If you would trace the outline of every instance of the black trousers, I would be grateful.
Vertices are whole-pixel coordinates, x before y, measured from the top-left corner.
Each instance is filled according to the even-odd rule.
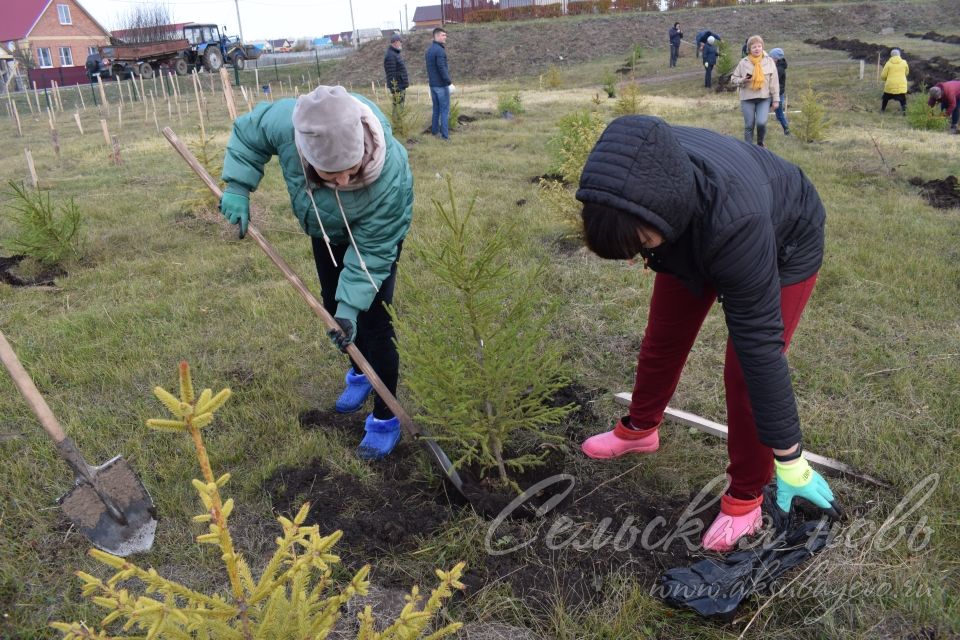
[[[670,66],[675,67],[676,65],[680,47],[677,45],[670,44]]]
[[[704,86],[707,88],[712,88],[712,83],[711,78],[714,64],[707,64],[705,67]]]
[[[369,309],[358,314],[355,344],[390,391],[395,397],[399,376],[399,356],[394,341],[395,334],[391,319],[383,304],[392,304],[396,280],[397,264],[396,260],[391,268],[390,276],[383,282]],[[335,297],[340,275],[343,268],[343,256],[350,245],[330,245],[338,266],[332,263],[323,238],[311,238],[314,257],[321,288],[323,307],[334,316],[338,305]],[[380,397],[375,395],[374,410],[374,418],[384,420],[395,416]],[[398,247],[397,261],[402,249],[402,241]],[[360,374],[360,369],[351,361],[356,371]]]
[[[893,94],[884,92],[882,98],[882,102],[881,111],[885,111],[887,104],[889,100],[893,100],[899,102],[902,111],[906,110],[906,93],[898,94]]]

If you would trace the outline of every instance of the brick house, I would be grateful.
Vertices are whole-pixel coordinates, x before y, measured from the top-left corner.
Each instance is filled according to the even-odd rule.
[[[32,67],[31,79],[47,83],[53,78],[62,84],[73,83],[77,77],[85,80],[84,65],[87,57],[98,45],[109,45],[110,33],[98,22],[75,0],[14,0],[0,4],[0,40],[21,61],[27,59]]]

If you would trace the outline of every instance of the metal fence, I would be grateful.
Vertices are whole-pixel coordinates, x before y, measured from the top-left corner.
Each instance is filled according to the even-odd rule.
[[[308,63],[313,61],[337,59],[348,57],[354,53],[355,47],[339,46],[322,49],[317,49],[310,51],[272,54],[268,53],[262,54],[257,60],[248,60],[246,65],[250,68],[258,68],[263,69],[269,67]]]

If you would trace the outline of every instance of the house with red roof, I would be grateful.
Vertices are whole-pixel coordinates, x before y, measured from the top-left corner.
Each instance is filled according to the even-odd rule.
[[[21,63],[32,70],[40,70],[38,74],[31,73],[31,79],[40,78],[45,87],[51,78],[63,84],[73,83],[77,77],[85,81],[84,65],[88,54],[95,52],[97,46],[109,45],[110,33],[76,0],[8,0],[0,4],[0,41]]]

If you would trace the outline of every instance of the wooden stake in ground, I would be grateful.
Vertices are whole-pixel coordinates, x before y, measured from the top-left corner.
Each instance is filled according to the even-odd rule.
[[[252,111],[251,101],[248,93],[245,88],[241,84],[240,90],[245,102],[248,109],[248,113]]]
[[[181,106],[179,100],[176,104],[178,120],[179,124],[181,125],[183,124],[182,119]]]
[[[34,96],[36,101],[37,114],[42,114],[42,110],[39,99],[39,94],[36,81],[33,81]]]
[[[881,73],[880,56],[880,52],[878,52],[877,55],[877,81],[879,84],[881,77],[880,79]]]
[[[60,159],[60,149],[58,133],[56,129],[52,127],[51,132],[51,140],[58,162]]]
[[[15,119],[19,138],[20,137],[23,137],[22,128],[21,122],[16,103],[11,101],[10,104],[12,108],[12,112]]]
[[[859,79],[862,81],[864,77],[865,67],[865,62],[862,58],[859,62]]]
[[[47,107],[48,121],[49,127],[51,130],[55,128],[55,124],[53,114],[51,107]]]
[[[195,96],[198,109],[201,133],[201,139],[205,140],[206,138],[204,121],[203,116],[203,111],[201,101],[201,90],[199,78],[195,70],[193,75]]]
[[[254,68],[255,78],[255,89],[258,93],[260,88],[259,79],[259,72],[258,68]]]
[[[39,184],[34,162],[32,154],[29,148],[25,148],[24,150],[31,181],[31,184],[34,189],[38,189]]]
[[[30,98],[29,90],[28,89],[24,91],[26,99],[30,112],[32,117],[34,115],[34,111],[33,104]]]
[[[101,99],[101,105],[105,110],[108,117],[110,114],[110,107],[106,97],[105,91],[102,79],[98,73],[97,79],[98,83],[99,92]]]
[[[111,140],[108,128],[107,120],[101,118],[100,122],[102,131],[105,141],[108,146],[111,144]]]
[[[82,91],[80,89],[80,85],[78,84],[79,85],[75,85],[80,103],[83,110],[85,111],[86,109]]]
[[[79,112],[75,112],[73,115],[76,124],[81,135],[84,135],[83,127],[82,126],[80,117]]]
[[[225,67],[221,67],[220,72],[220,78],[228,111],[231,121],[235,121],[237,117],[237,111],[231,84],[227,71]]]
[[[118,129],[122,129],[122,113],[123,105],[121,104],[122,105],[118,105]]]
[[[379,105],[380,101],[380,100],[376,85],[372,79],[371,81],[371,87],[375,100]]]
[[[160,129],[156,110],[156,106],[154,94],[151,90],[150,95],[151,104],[153,109],[153,116],[156,127],[158,133],[160,133]]]
[[[122,164],[121,157],[119,141],[117,136],[113,134],[112,139],[113,161],[118,166]]]

